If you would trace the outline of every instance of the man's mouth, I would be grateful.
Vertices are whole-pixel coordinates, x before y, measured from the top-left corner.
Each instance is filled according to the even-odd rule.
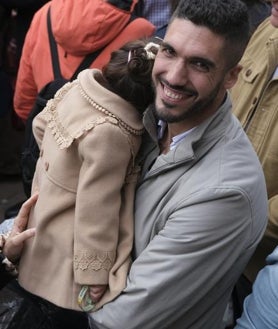
[[[168,87],[164,85],[163,87],[165,95],[169,98],[175,101],[183,99],[181,98],[184,96],[179,93],[173,91],[168,88],[166,88]]]
[[[176,90],[171,88],[167,85],[165,83],[161,82],[161,84],[164,94],[170,102],[171,101],[176,102],[189,97],[195,96],[196,93],[192,92],[193,91],[182,89],[184,90]]]

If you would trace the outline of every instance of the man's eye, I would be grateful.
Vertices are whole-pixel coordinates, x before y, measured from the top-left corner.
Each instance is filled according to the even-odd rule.
[[[163,45],[160,50],[161,52],[167,56],[171,56],[175,54],[174,53],[173,49],[167,47],[163,47]]]
[[[206,65],[208,64],[200,61],[193,61],[191,64],[198,70],[204,72],[208,72],[209,70],[209,65]]]

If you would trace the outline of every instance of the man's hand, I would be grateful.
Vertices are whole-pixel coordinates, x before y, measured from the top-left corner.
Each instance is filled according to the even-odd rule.
[[[11,262],[15,263],[20,258],[24,242],[35,235],[35,228],[25,230],[28,222],[30,212],[32,208],[35,204],[39,194],[35,194],[27,200],[22,206],[16,218],[15,219],[13,227],[11,233],[6,241],[3,249],[3,253]]]

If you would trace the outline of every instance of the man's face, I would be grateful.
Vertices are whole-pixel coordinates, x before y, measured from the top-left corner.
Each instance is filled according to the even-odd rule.
[[[204,27],[197,26],[185,19],[175,19],[169,27],[155,61],[153,72],[153,81],[156,93],[156,97],[155,102],[157,114],[159,118],[170,123],[178,123],[184,128],[189,129],[203,121],[217,110],[223,99],[228,86],[225,82],[227,74],[225,52],[224,53],[225,42],[223,38]]]
[[[270,2],[272,2],[272,9],[270,19],[271,24],[275,27],[278,28],[278,0],[274,0]]]

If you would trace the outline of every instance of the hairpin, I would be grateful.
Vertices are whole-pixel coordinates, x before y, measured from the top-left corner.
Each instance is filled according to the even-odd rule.
[[[132,55],[132,50],[129,50],[127,63],[129,63],[131,59]]]
[[[146,52],[148,60],[149,59],[155,59],[156,54],[151,51],[151,48],[156,47],[154,48],[159,49],[160,46],[157,44],[153,42],[149,42],[144,48]]]

